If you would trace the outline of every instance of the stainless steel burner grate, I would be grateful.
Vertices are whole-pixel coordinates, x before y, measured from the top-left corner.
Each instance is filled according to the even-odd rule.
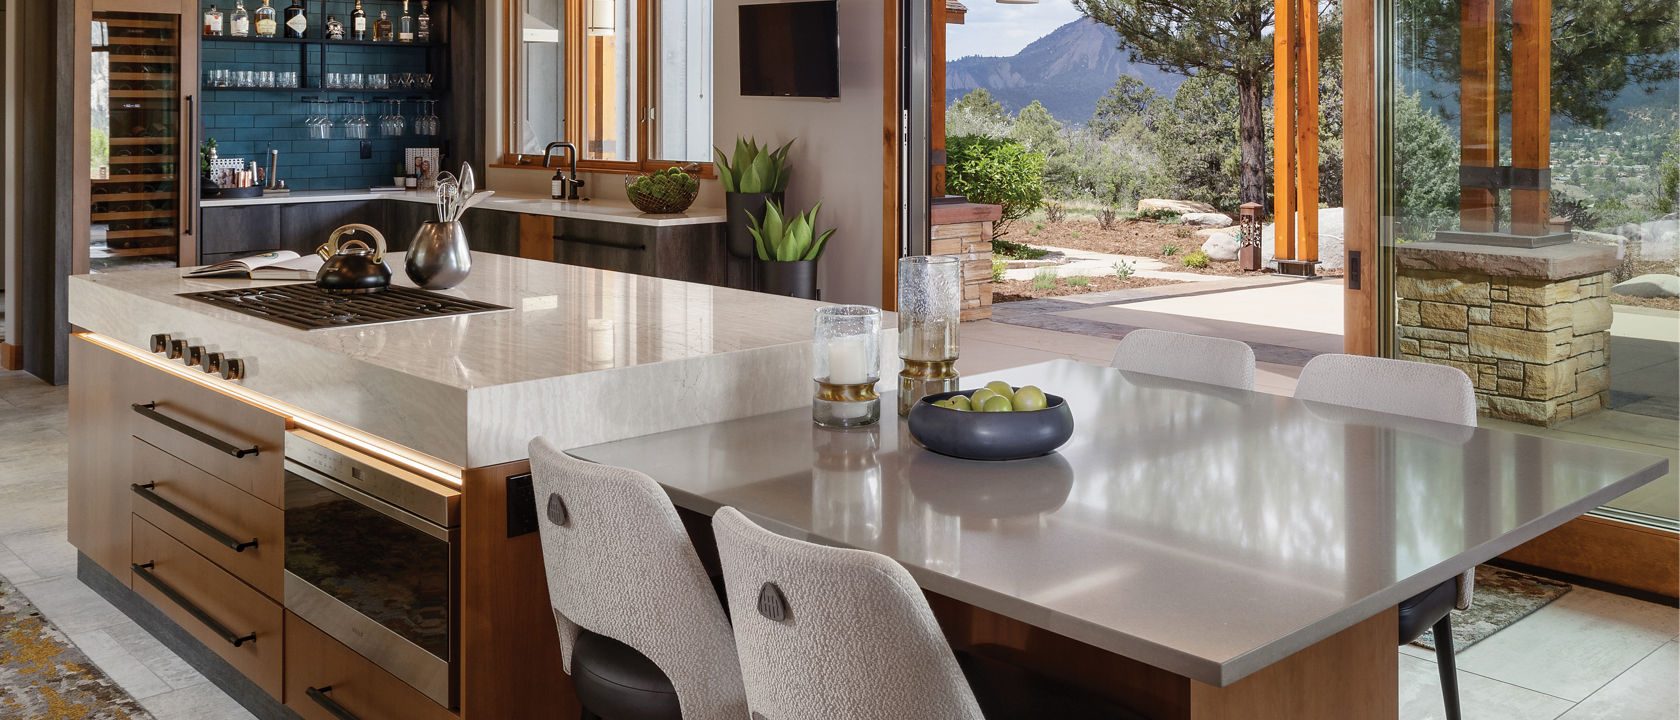
[[[393,285],[383,292],[354,295],[335,295],[327,293],[311,283],[289,285],[186,293],[182,296],[304,330],[344,327],[506,310],[511,309],[503,306],[451,297],[428,291]]]

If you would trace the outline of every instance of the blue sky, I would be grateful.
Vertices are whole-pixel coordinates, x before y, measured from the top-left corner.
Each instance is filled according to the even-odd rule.
[[[969,9],[965,25],[951,25],[947,27],[948,58],[953,59],[971,55],[1012,56],[1029,43],[1047,34],[1056,28],[1082,16],[1069,0],[1042,0],[1034,5],[1001,4],[991,0],[962,0]]]

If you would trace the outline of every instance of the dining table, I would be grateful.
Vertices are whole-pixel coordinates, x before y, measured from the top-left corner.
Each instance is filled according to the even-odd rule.
[[[963,388],[1000,380],[1064,397],[1075,421],[1072,437],[1055,452],[1029,459],[989,462],[946,457],[919,446],[904,419],[890,415],[870,428],[832,429],[814,425],[806,407],[571,449],[576,458],[638,470],[661,484],[678,508],[705,516],[730,505],[774,532],[815,543],[879,552],[904,565],[923,589],[953,646],[1005,652],[1018,662],[1157,718],[1397,718],[1398,711],[1397,604],[1667,473],[1665,458],[1504,430],[1463,426],[1059,360],[962,378]]]

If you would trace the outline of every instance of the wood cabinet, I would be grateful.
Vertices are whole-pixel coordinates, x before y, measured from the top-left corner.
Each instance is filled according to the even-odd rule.
[[[306,720],[339,720],[347,715],[361,720],[458,720],[455,715],[362,656],[349,649],[308,622],[287,611],[285,615],[285,705]]]
[[[271,598],[283,597],[282,575],[284,555],[283,535],[283,511],[137,438],[133,439],[134,475],[131,485],[133,514],[159,528]]]
[[[242,257],[265,251],[284,249],[280,232],[280,206],[271,205],[207,207],[202,209],[199,238],[200,250],[203,257],[226,256]]]
[[[688,225],[658,227],[565,218],[555,219],[554,260],[561,263],[718,286],[724,286],[728,279],[727,255],[722,224]]]

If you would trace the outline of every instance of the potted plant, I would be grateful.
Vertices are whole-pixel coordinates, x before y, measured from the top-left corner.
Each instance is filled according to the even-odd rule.
[[[771,201],[765,205],[762,222],[755,216],[750,216],[748,231],[754,241],[757,259],[757,290],[770,293],[816,300],[817,262],[834,230],[830,229],[819,235],[815,235],[816,219],[820,206],[820,202],[807,213],[796,213],[790,218],[785,217],[779,202]]]
[[[756,139],[738,138],[733,157],[726,156],[720,149],[713,148],[717,159],[716,168],[726,194],[726,206],[728,249],[732,255],[744,258],[754,256],[754,242],[748,231],[752,218],[762,216],[769,200],[781,204],[791,175],[786,159],[792,140],[775,150],[757,144]]]

